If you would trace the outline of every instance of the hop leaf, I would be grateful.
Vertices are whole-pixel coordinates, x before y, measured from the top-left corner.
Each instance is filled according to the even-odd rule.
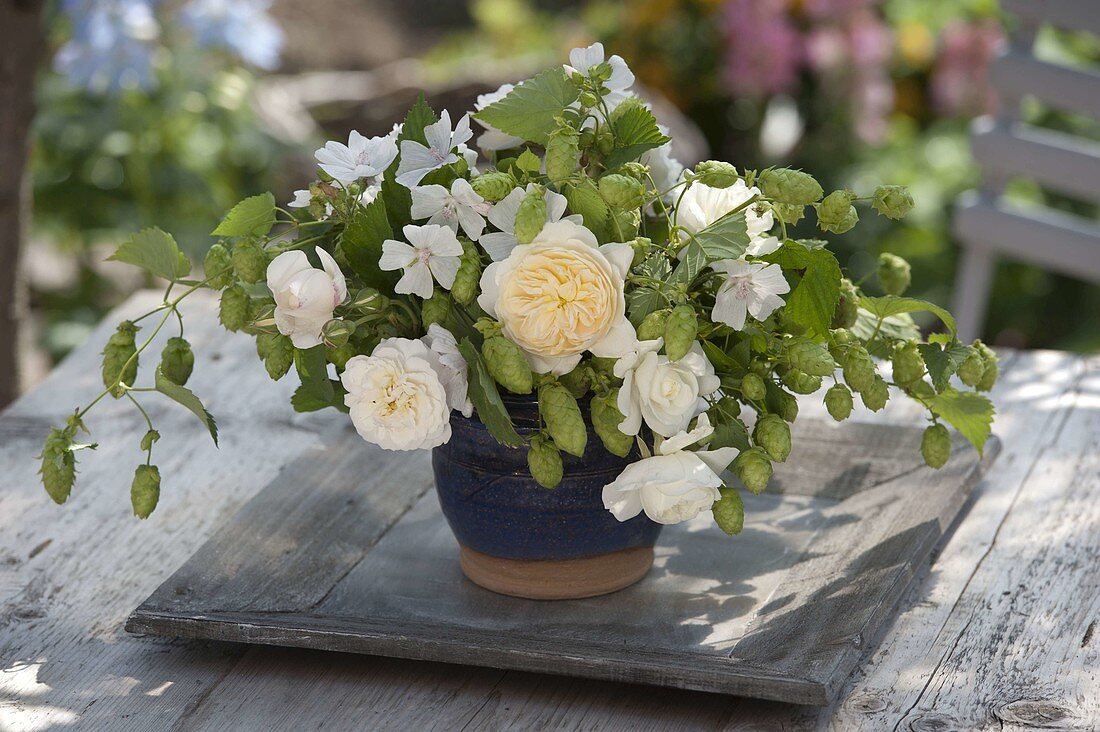
[[[549,136],[546,146],[545,159],[546,173],[551,182],[558,184],[572,177],[577,170],[580,157],[579,134],[575,129],[567,125],[561,125]]]
[[[698,323],[694,309],[689,305],[681,305],[674,308],[669,314],[665,324],[664,336],[665,340],[664,347],[668,358],[673,361],[677,361],[689,352],[696,339],[698,331]]]
[[[576,398],[562,385],[551,382],[539,387],[539,407],[540,413],[547,426],[547,430],[557,446],[566,452],[579,457],[584,454],[587,441],[587,430]]]
[[[274,380],[278,380],[287,373],[293,363],[294,353],[293,345],[288,337],[276,333],[257,335],[256,344],[257,354],[262,359],[268,375]]]
[[[889,388],[885,381],[880,377],[876,375],[869,386],[869,387],[861,391],[861,398],[865,406],[872,411],[876,412],[884,408],[888,400],[889,394]]]
[[[221,295],[219,310],[219,318],[221,323],[227,330],[238,331],[247,325],[251,318],[251,300],[247,292],[239,285],[234,285],[224,290]]]
[[[694,171],[697,180],[704,185],[715,188],[728,188],[740,179],[735,167],[727,162],[708,160],[697,164]]]
[[[159,469],[152,465],[139,465],[136,470],[131,487],[131,501],[133,509],[135,515],[142,519],[146,519],[154,510],[159,500],[160,490],[160,478]]]
[[[451,295],[455,302],[464,305],[470,304],[477,295],[481,272],[481,264],[480,257],[476,249],[471,245],[464,245],[464,251],[460,258],[460,264],[451,288]]]
[[[659,310],[648,314],[639,325],[637,329],[637,336],[639,340],[655,340],[664,336],[665,328],[670,310]]]
[[[935,424],[926,428],[922,436],[921,453],[926,463],[933,468],[941,468],[948,460],[952,450],[950,437],[947,429],[941,424]]]
[[[764,170],[758,180],[758,185],[765,196],[783,204],[802,206],[811,204],[821,199],[823,191],[819,183],[810,175],[802,171],[786,168]]]
[[[609,174],[600,178],[598,182],[598,189],[605,202],[614,210],[625,211],[639,208],[643,204],[645,197],[645,190],[642,184],[634,178],[620,174]]]
[[[902,295],[908,288],[911,282],[911,272],[909,263],[901,257],[888,253],[882,253],[879,257],[876,274],[884,290],[889,294],[896,296]]]
[[[516,216],[514,233],[519,244],[528,244],[537,236],[544,226],[547,219],[547,206],[543,190],[536,186],[524,196],[520,203]]]
[[[902,385],[907,385],[923,378],[925,371],[925,363],[918,348],[918,344],[914,342],[900,342],[895,345],[892,356],[893,376],[895,382]]]
[[[761,447],[753,447],[740,453],[733,463],[733,471],[747,488],[756,495],[764,491],[772,475],[773,470],[771,462],[768,458],[767,454]]]
[[[846,191],[838,190],[830,194],[820,203],[815,205],[817,211],[819,227],[823,230],[837,234],[842,234],[853,228],[858,221],[858,213],[852,204],[853,195]]]
[[[739,533],[743,530],[745,512],[742,498],[736,489],[731,487],[721,487],[720,492],[722,497],[712,505],[712,512],[716,523],[722,531],[731,536]]]
[[[773,461],[784,462],[790,454],[791,446],[790,428],[782,418],[773,414],[765,414],[757,422],[753,432],[753,440],[755,444],[763,448]]]
[[[883,185],[875,189],[871,206],[882,215],[892,219],[898,220],[907,215],[914,205],[913,198],[905,186],[889,185]]]
[[[560,452],[552,442],[540,435],[536,435],[531,441],[528,452],[528,464],[532,477],[543,487],[549,489],[555,488],[560,482],[563,476],[563,462]]]
[[[830,376],[835,372],[837,365],[825,345],[805,338],[796,337],[789,339],[785,345],[785,352],[788,363],[794,368],[812,376]]]
[[[268,257],[266,252],[260,244],[252,240],[240,241],[234,248],[231,257],[234,272],[241,281],[248,283],[255,283],[265,280],[268,263]]]
[[[517,394],[529,394],[533,388],[533,375],[525,356],[516,344],[501,334],[487,338],[484,342],[482,352],[487,369],[494,380],[506,389]]]
[[[853,410],[853,399],[851,391],[845,385],[837,383],[825,393],[825,405],[828,412],[833,419],[839,422],[848,418]]]
[[[214,289],[223,289],[233,282],[233,268],[231,255],[228,249],[220,243],[215,243],[208,249],[204,258],[203,267],[209,286]]]
[[[763,379],[755,373],[750,372],[743,377],[741,385],[741,392],[745,399],[755,402],[764,399],[766,395],[766,388]]]
[[[103,350],[102,379],[104,385],[115,398],[120,398],[125,392],[125,387],[133,385],[137,375],[139,359],[136,354],[135,334],[139,328],[130,321],[123,321],[109,339]]]
[[[473,178],[471,184],[475,192],[487,201],[494,203],[504,199],[517,185],[517,181],[510,173],[501,171],[492,171]]]
[[[185,385],[193,370],[194,364],[194,355],[188,341],[181,337],[174,337],[169,339],[161,354],[160,368],[165,377],[177,384]]]
[[[633,446],[634,438],[622,432],[619,427],[625,417],[617,408],[618,388],[605,395],[593,397],[591,404],[592,423],[595,431],[608,451],[620,457],[626,457],[630,452]]]

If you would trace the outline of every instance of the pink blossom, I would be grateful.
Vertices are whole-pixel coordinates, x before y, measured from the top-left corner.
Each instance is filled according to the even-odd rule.
[[[725,6],[725,23],[727,39],[724,74],[727,86],[732,94],[761,96],[791,91],[795,85],[803,56],[802,40],[790,17],[788,0],[731,0]]]
[[[988,82],[988,74],[991,61],[1000,51],[1005,41],[1003,29],[994,20],[983,20],[975,22],[957,21],[945,27],[942,33],[940,53],[933,70],[931,83],[933,103],[940,113],[967,117],[994,112],[996,107],[996,97]]]

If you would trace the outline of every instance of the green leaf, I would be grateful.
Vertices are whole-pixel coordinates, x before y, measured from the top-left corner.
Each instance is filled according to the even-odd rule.
[[[164,375],[158,366],[155,373],[155,389],[188,409],[195,414],[208,430],[216,446],[218,445],[218,431],[214,417],[207,411],[199,398],[190,390],[171,381]]]
[[[402,125],[401,131],[397,141],[410,140],[426,145],[427,141],[424,131],[425,127],[438,121],[439,117],[427,103],[422,92],[416,102],[406,115]]]
[[[977,450],[981,455],[985,443],[990,434],[994,413],[993,403],[985,396],[971,392],[962,392],[949,388],[931,400],[929,406],[933,413],[956,428]]]
[[[787,241],[783,247],[763,259],[780,265],[785,270],[801,270],[801,277],[787,298],[786,313],[793,322],[805,328],[809,337],[820,338],[827,336],[840,293],[841,271],[835,256],[825,248],[809,248],[797,242]]]
[[[713,260],[730,259],[739,259],[751,244],[747,231],[744,212],[736,212],[724,216],[694,235],[694,241],[698,243],[709,258]]]
[[[610,122],[615,142],[615,147],[605,164],[608,170],[612,170],[628,162],[637,160],[644,152],[662,146],[671,139],[660,132],[655,118],[651,111],[643,106],[640,100],[632,99],[623,102],[612,114]]]
[[[591,179],[585,178],[580,185],[567,185],[563,192],[568,202],[570,211],[582,216],[585,226],[594,233],[600,242],[606,243],[612,240],[609,223],[611,210],[600,194],[596,186]]]
[[[323,406],[297,411],[311,411],[335,404],[335,391],[332,380],[328,377],[328,363],[324,344],[307,349],[296,349],[294,355],[294,363],[302,384],[295,393],[299,404],[312,406],[318,404]],[[298,408],[292,399],[292,405]]]
[[[240,237],[256,235],[261,236],[267,234],[276,222],[276,205],[274,196],[269,192],[243,199],[231,209],[212,233],[213,236],[230,237]]]
[[[874,341],[867,344],[868,352],[880,358],[889,359],[892,353],[889,341],[896,340],[916,340],[920,338],[920,331],[909,314],[905,313],[891,316],[883,320],[880,325],[876,316],[863,309],[858,309],[856,323],[850,328],[851,332],[861,340],[868,341],[878,328],[878,335]]]
[[[119,246],[113,255],[107,258],[112,261],[118,261],[140,267],[155,276],[174,281],[187,276],[191,270],[191,263],[181,251],[173,237],[160,229],[153,227],[137,232]]]
[[[358,207],[351,220],[344,229],[341,235],[339,245],[356,275],[361,279],[364,286],[372,287],[386,294],[393,294],[393,289],[398,273],[381,270],[378,263],[382,253],[382,246],[384,241],[393,237],[393,232],[389,223],[385,201],[380,196],[366,206]]]
[[[742,368],[733,358],[718,346],[712,342],[707,340],[702,340],[702,347],[705,355],[717,371],[722,372],[739,372]]]
[[[578,98],[580,92],[576,85],[569,79],[561,66],[555,66],[518,85],[503,98],[474,114],[475,118],[503,132],[535,143],[544,144],[550,134],[558,126],[555,118]]]
[[[679,252],[679,261],[670,278],[671,283],[680,283],[688,285],[705,269],[707,262],[707,256],[699,242],[692,241]]]
[[[721,498],[713,504],[712,511],[716,524],[728,535],[734,535],[740,533],[743,529],[745,513],[743,501],[736,489],[731,487],[720,488]]]
[[[933,343],[917,345],[936,391],[941,392],[947,388],[950,378],[971,353],[971,348],[956,341],[952,344],[946,344],[942,347]]]
[[[945,309],[932,303],[920,299],[887,295],[879,297],[861,297],[858,304],[877,318],[885,318],[890,316],[915,312],[929,312],[937,316],[947,327],[952,334],[956,333],[956,324],[952,315]]]
[[[523,444],[523,440],[516,431],[500,396],[495,383],[490,375],[480,354],[469,338],[463,338],[458,345],[459,350],[467,362],[469,381],[469,396],[476,410],[479,418],[498,442],[509,447],[517,448]]]
[[[291,398],[291,406],[298,412],[311,412],[333,407],[345,412],[350,411],[344,403],[346,391],[340,381],[328,379],[332,393],[327,399],[315,386],[303,384],[296,389]]]

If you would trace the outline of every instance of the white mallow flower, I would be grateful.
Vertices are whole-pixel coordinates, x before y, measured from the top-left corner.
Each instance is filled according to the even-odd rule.
[[[449,407],[459,411],[466,417],[471,417],[473,413],[473,405],[468,396],[468,370],[466,361],[459,351],[456,338],[450,331],[436,323],[429,325],[424,341],[438,357],[440,366],[438,373],[447,393]]]
[[[498,151],[517,147],[523,143],[525,139],[504,133],[479,119],[478,122],[487,130],[477,138],[477,146],[484,151]],[[502,99],[514,89],[514,84],[506,83],[493,92],[479,95],[474,106],[476,111],[480,112],[486,107]]]
[[[725,189],[707,186],[697,182],[690,184],[680,200],[676,213],[676,224],[693,233],[702,230],[760,193],[758,188],[748,186],[740,179]],[[772,253],[781,245],[777,237],[769,235],[774,223],[772,212],[758,213],[755,204],[744,209],[750,244],[744,254],[754,256],[762,256]]]
[[[790,285],[786,280],[779,265],[737,260],[720,260],[709,265],[714,269],[726,275],[716,294],[716,301],[710,316],[714,322],[726,324],[736,330],[743,329],[748,314],[759,320],[763,320],[785,303],[780,295],[790,292]]]
[[[485,216],[489,213],[491,205],[475,191],[469,181],[459,178],[452,183],[450,191],[440,185],[432,185],[416,187],[411,190],[412,205],[411,214],[414,220],[428,219],[428,224],[444,225],[457,232],[459,226],[474,241],[478,240],[485,226]]]
[[[387,450],[411,450],[433,448],[450,440],[451,430],[449,420],[452,407],[444,382],[440,357],[422,341],[402,338],[388,338],[380,342],[370,356],[355,356],[348,360],[340,379],[347,392],[344,398],[355,428],[364,439]]]
[[[691,420],[706,408],[704,397],[709,396],[719,389],[721,382],[697,341],[679,361],[670,361],[667,355],[658,354],[664,339],[638,342],[636,350],[617,360],[613,373],[624,380],[619,392],[617,406],[626,419],[618,426],[621,432],[631,435],[637,435],[643,421],[656,433],[668,438],[686,429]]]
[[[308,189],[300,189],[293,192],[294,198],[286,205],[290,208],[308,208],[312,202],[312,192]],[[372,181],[365,187],[360,195],[359,200],[362,205],[367,205],[373,202],[379,194],[381,189],[380,183]],[[332,215],[334,208],[331,202],[326,201],[324,215],[327,217]]]
[[[411,188],[419,183],[429,172],[458,161],[459,157],[453,150],[470,140],[472,136],[468,114],[463,116],[452,130],[449,112],[444,109],[438,121],[425,127],[424,134],[428,144],[425,145],[413,140],[403,140],[400,145],[401,158],[396,177],[396,182],[406,187]]]
[[[610,91],[603,97],[609,108],[613,109],[630,95],[629,90],[635,80],[635,76],[620,55],[612,55],[607,61],[611,69],[611,77],[602,84]],[[574,48],[569,53],[570,64],[563,66],[568,74],[577,71],[586,76],[591,68],[605,62],[605,51],[602,43],[598,42],[583,48]]]
[[[480,239],[480,244],[494,262],[504,261],[518,243],[515,234],[515,221],[521,203],[527,193],[535,189],[535,184],[531,183],[525,189],[517,187],[503,199],[491,207],[487,215],[488,221],[502,231],[483,234]],[[547,190],[544,193],[547,209],[547,224],[563,220],[580,225],[584,219],[578,214],[563,217],[567,207],[567,199],[561,194]]]
[[[565,374],[572,371],[586,351],[601,357],[618,358],[630,351],[636,342],[636,333],[625,314],[624,280],[632,260],[634,250],[626,243],[611,243],[600,246],[591,231],[571,221],[560,221],[546,225],[530,244],[516,246],[504,261],[490,263],[479,282],[482,290],[477,302],[489,315],[501,323],[504,334],[523,351],[533,370],[539,373]]]
[[[689,452],[683,449],[714,433],[705,412],[699,418],[696,428],[690,432],[682,432],[660,444],[655,455],[632,463],[626,467],[616,480],[603,488],[602,497],[604,505],[619,521],[628,521],[643,511],[653,521],[663,524],[674,524],[692,519],[704,510],[709,510],[721,496],[719,489],[723,484],[721,474],[737,455],[737,448],[727,447],[712,451]]]
[[[276,304],[274,315],[276,326],[280,333],[290,338],[294,347],[301,349],[311,348],[320,344],[322,327],[332,318],[334,309],[347,297],[346,279],[335,261],[325,250],[318,247],[316,252],[323,269],[313,268],[304,252],[297,250],[283,252],[272,260],[267,269],[267,284],[273,295]]]
[[[397,156],[398,149],[393,135],[367,138],[354,130],[350,132],[347,145],[331,140],[315,152],[315,156],[323,171],[344,185],[356,182],[359,178],[377,176],[384,172]]]
[[[445,289],[450,290],[458,270],[463,249],[454,232],[449,227],[431,224],[422,226],[408,224],[402,230],[409,243],[393,240],[384,240],[379,265],[383,271],[403,269],[404,273],[395,286],[395,292],[401,294],[414,294],[426,300],[433,295],[433,279]]]

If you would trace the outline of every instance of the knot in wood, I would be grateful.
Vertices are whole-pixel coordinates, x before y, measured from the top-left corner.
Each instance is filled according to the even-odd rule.
[[[1052,700],[1016,700],[994,709],[994,715],[1003,722],[1033,727],[1049,727],[1052,723],[1060,721],[1072,716],[1070,710],[1060,702]]]
[[[913,732],[951,732],[961,729],[961,725],[954,718],[944,714],[933,712],[918,712],[907,717],[903,722],[904,728]]]

